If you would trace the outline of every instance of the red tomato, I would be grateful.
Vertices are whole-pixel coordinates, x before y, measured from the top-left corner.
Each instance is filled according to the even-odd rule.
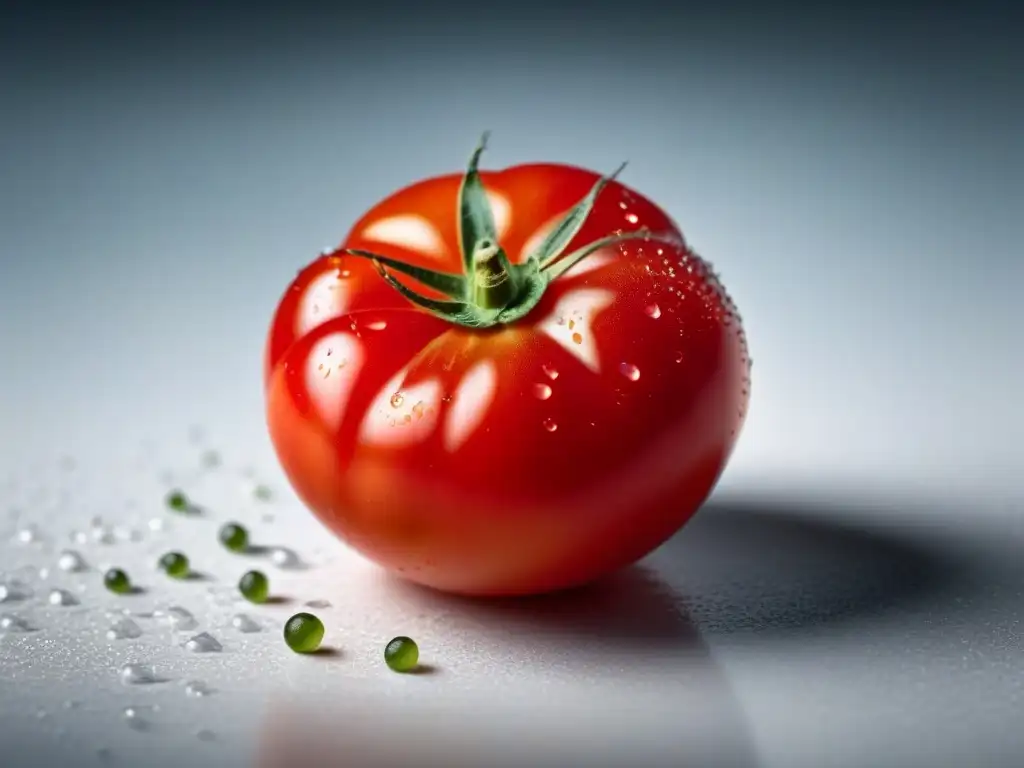
[[[390,196],[358,221],[342,247],[305,268],[285,294],[275,314],[266,349],[267,419],[276,454],[298,495],[331,530],[370,559],[411,580],[446,591],[480,595],[530,594],[579,585],[642,558],[678,530],[705,500],[724,468],[742,426],[748,401],[749,369],[744,333],[732,304],[707,264],[687,247],[670,217],[643,196],[587,170],[552,164],[522,165],[491,173],[475,171],[476,154],[466,174],[423,180]],[[556,244],[541,245],[557,224],[596,188],[596,198]],[[578,247],[607,242],[565,271]],[[376,262],[346,249],[370,252],[390,261]],[[416,280],[406,264],[433,271]]]

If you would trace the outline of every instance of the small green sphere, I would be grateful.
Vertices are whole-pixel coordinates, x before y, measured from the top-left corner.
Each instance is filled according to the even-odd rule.
[[[176,489],[169,492],[166,497],[166,503],[169,508],[175,511],[182,512],[187,511],[192,507],[185,493],[181,489]]]
[[[116,568],[111,568],[104,574],[104,583],[107,589],[116,594],[124,594],[131,591],[131,583],[129,578],[123,570]]]
[[[395,672],[409,672],[417,666],[419,658],[418,646],[415,641],[408,637],[400,636],[391,640],[386,646],[384,652],[384,658],[388,667]]]
[[[286,622],[283,633],[286,644],[294,651],[298,653],[310,653],[315,651],[319,648],[324,636],[325,630],[323,623],[318,617],[308,613],[297,613]]]
[[[247,530],[239,524],[235,523],[227,523],[219,530],[219,538],[221,543],[229,550],[235,552],[243,552],[248,548],[249,538]]]
[[[242,576],[239,582],[239,590],[243,597],[253,603],[259,604],[266,602],[269,595],[269,582],[264,573],[254,570],[246,573]]]
[[[185,555],[179,552],[172,551],[165,554],[159,559],[159,567],[169,576],[173,578],[185,578],[190,572],[189,560]]]

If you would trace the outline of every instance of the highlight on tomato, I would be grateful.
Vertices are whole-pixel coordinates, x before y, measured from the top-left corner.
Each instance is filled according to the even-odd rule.
[[[440,590],[471,595],[525,595],[581,585],[644,557],[679,530],[707,498],[724,469],[744,421],[749,397],[749,361],[741,319],[710,266],[690,249],[676,225],[660,207],[616,180],[623,167],[607,177],[565,164],[525,164],[491,172],[478,169],[486,133],[462,173],[419,181],[383,200],[358,220],[341,246],[310,263],[286,290],[274,315],[265,350],[266,417],[276,455],[299,497],[330,530],[366,557],[402,577]]]

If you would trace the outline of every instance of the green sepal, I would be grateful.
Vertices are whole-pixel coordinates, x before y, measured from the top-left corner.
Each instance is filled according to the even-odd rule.
[[[542,267],[547,266],[561,255],[572,239],[580,230],[591,212],[598,196],[605,186],[616,178],[625,168],[627,163],[623,162],[613,173],[598,179],[584,198],[566,214],[547,236],[532,256],[537,258]]]
[[[466,297],[468,283],[465,276],[437,271],[412,265],[371,252],[358,249],[343,249],[340,253],[367,259],[385,265],[390,268],[413,278],[424,285],[433,289],[444,295],[454,299],[462,299]]]
[[[470,159],[461,183],[458,199],[458,231],[459,247],[463,257],[464,269],[468,274],[471,270],[474,252],[484,241],[497,242],[496,229],[492,211],[478,171],[480,157],[486,148],[489,132],[484,132]]]

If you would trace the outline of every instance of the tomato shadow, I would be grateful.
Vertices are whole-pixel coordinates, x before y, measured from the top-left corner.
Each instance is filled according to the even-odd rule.
[[[794,635],[839,623],[850,624],[945,601],[953,594],[961,595],[977,581],[972,575],[975,566],[954,550],[899,523],[911,519],[896,503],[886,517],[893,525],[860,524],[849,521],[867,518],[862,507],[852,501],[766,498],[729,498],[708,503],[681,532],[643,562],[679,591],[691,621],[706,638],[743,633]],[[873,504],[870,519],[879,520],[878,505]]]
[[[450,615],[459,622],[480,631],[529,637],[533,651],[547,649],[558,653],[565,645],[582,652],[666,650],[700,656],[705,650],[703,641],[689,615],[683,599],[651,569],[643,566],[633,566],[589,585],[544,595],[508,598],[477,598],[446,594],[387,575],[382,576],[392,597],[414,605],[419,612]]]

